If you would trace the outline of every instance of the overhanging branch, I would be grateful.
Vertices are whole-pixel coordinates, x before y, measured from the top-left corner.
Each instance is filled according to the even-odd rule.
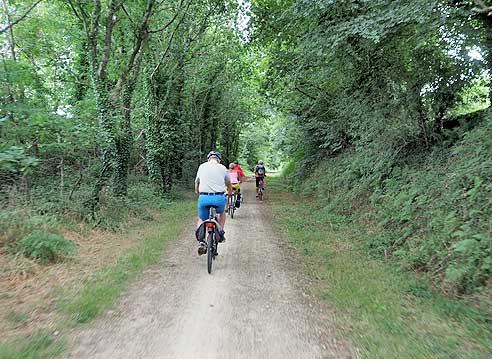
[[[6,31],[11,28],[15,25],[21,21],[38,5],[42,0],[38,0],[18,19],[12,22],[0,30],[0,34]]]

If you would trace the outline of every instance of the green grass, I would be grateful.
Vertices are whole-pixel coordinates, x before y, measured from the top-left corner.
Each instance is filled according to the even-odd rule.
[[[353,222],[323,210],[326,204],[316,200],[299,197],[287,192],[285,187],[280,180],[269,180],[270,200],[279,230],[283,231],[304,256],[309,274],[320,279],[321,287],[314,290],[318,295],[333,305],[337,310],[337,324],[341,335],[351,338],[361,357],[370,358],[492,358],[492,323],[490,315],[456,300],[446,298],[430,289],[424,280],[410,274],[401,272],[382,261],[371,258],[364,250],[363,239],[368,230],[365,225]]]
[[[44,359],[57,356],[62,353],[65,347],[65,342],[63,338],[56,338],[44,332],[39,332],[27,338],[21,338],[5,343],[0,343],[0,359]]]
[[[167,244],[178,237],[187,223],[187,218],[191,218],[195,213],[195,202],[189,199],[184,199],[179,202],[169,204],[161,211],[161,215],[152,223],[146,223],[145,233],[138,244],[120,258],[115,264],[109,265],[91,277],[78,288],[62,289],[59,293],[59,310],[66,318],[65,322],[56,324],[61,331],[76,325],[88,322],[113,306],[130,285],[146,267],[158,263]],[[21,338],[5,343],[0,343],[0,359],[25,359],[51,358],[61,353],[65,346],[64,341],[43,333],[27,338]],[[15,319],[19,316],[14,315]]]
[[[183,218],[190,217],[194,212],[193,208],[194,202],[186,201],[173,204],[163,211],[163,216],[157,229],[153,231],[143,238],[139,245],[117,261],[117,263],[104,269],[84,284],[82,289],[63,298],[60,302],[61,310],[77,323],[86,323],[112,306],[122,293],[127,289],[128,283],[132,280],[146,267],[158,262],[167,243],[179,236],[184,224]]]
[[[7,313],[7,317],[6,315],[8,321],[13,324],[21,324],[25,322],[26,322],[29,317],[29,315],[25,313],[13,310],[11,310]]]

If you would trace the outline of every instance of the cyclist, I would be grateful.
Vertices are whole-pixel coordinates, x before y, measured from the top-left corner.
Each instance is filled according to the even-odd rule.
[[[262,160],[259,160],[257,165],[254,168],[254,172],[256,180],[256,198],[258,198],[258,190],[261,182],[263,189],[265,186],[266,168],[264,167],[263,162]]]
[[[233,163],[235,164],[236,168],[236,169],[238,172],[240,180],[242,181],[242,178],[246,176],[245,175],[237,160],[236,159]]]
[[[238,172],[237,167],[234,163],[230,163],[228,173],[229,171],[230,180],[232,188],[233,191],[237,193],[237,199],[236,197],[235,207],[239,208],[240,206],[240,183],[241,183],[239,171]]]
[[[239,176],[239,179],[241,183],[245,177],[246,177],[244,173],[237,160],[236,160],[232,163],[234,163],[236,167],[235,167],[238,172]],[[239,207],[241,202],[241,198],[242,194],[241,195],[240,189],[238,193],[237,203],[237,207]]]
[[[211,151],[207,156],[207,162],[201,164],[198,169],[195,181],[195,193],[199,194],[198,203],[198,209],[197,228],[208,218],[209,214],[208,206],[217,206],[216,211],[218,215],[218,223],[223,229],[225,225],[226,217],[224,210],[227,200],[225,193],[227,188],[227,193],[231,194],[232,190],[229,173],[225,167],[221,163],[222,157],[220,153],[216,151]],[[201,240],[198,247],[198,255],[206,254],[206,244]]]

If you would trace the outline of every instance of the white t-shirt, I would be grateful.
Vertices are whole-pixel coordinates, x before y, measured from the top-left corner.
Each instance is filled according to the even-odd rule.
[[[196,177],[195,182],[199,183],[199,192],[226,192],[226,182],[230,180],[229,174],[225,166],[221,164],[213,161],[203,163],[199,166]]]

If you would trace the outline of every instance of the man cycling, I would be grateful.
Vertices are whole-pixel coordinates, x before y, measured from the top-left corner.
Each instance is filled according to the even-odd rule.
[[[216,151],[211,151],[207,156],[207,162],[201,164],[198,169],[195,181],[195,193],[199,194],[198,203],[198,210],[197,227],[199,227],[204,221],[208,219],[210,206],[214,206],[218,215],[218,224],[224,229],[226,219],[226,215],[224,211],[227,200],[225,193],[227,188],[227,194],[232,194],[232,189],[229,174],[225,166],[221,164],[222,157],[220,153]],[[204,242],[200,241],[198,248],[198,255],[206,254],[206,246]]]
[[[257,165],[254,168],[254,172],[256,180],[256,198],[258,198],[258,190],[260,186],[260,183],[263,188],[266,186],[264,181],[266,174],[266,169],[263,164],[263,160],[259,160]]]

